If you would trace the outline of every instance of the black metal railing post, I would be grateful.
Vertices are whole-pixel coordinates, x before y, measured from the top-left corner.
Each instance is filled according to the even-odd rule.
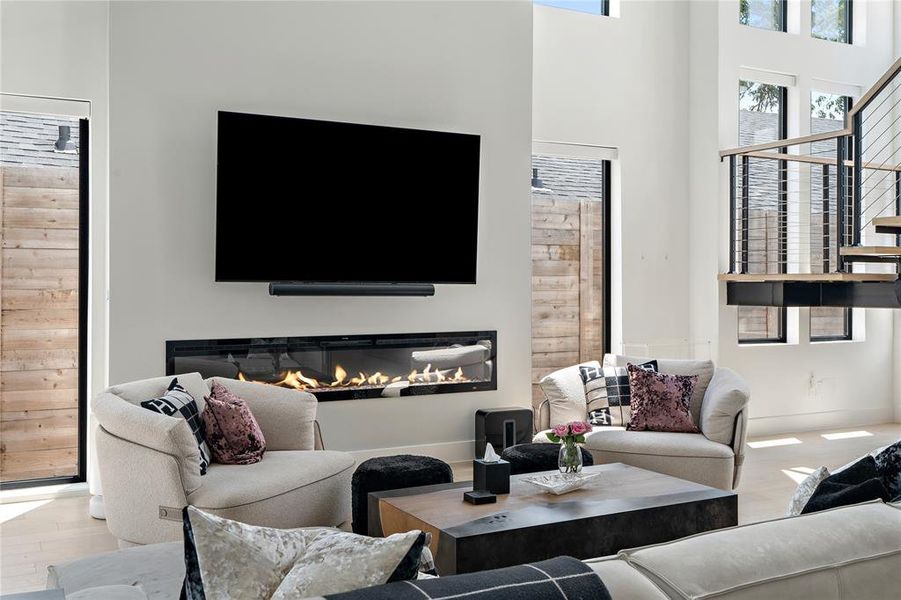
[[[823,200],[822,209],[822,239],[823,261],[823,273],[830,273],[830,253],[831,249],[830,236],[830,222],[829,218],[830,212],[830,196],[829,191],[830,173],[828,164],[823,164],[822,169]]]
[[[852,196],[853,216],[852,245],[859,246],[861,242],[862,218],[861,210],[862,192],[862,170],[863,166],[862,147],[862,132],[861,123],[862,111],[855,113],[852,120],[853,158],[853,181]]]
[[[742,180],[741,199],[742,203],[741,210],[741,268],[740,273],[749,273],[749,223],[750,219],[749,204],[749,190],[750,186],[749,175],[749,157],[742,155]]]
[[[846,199],[845,185],[846,169],[844,164],[845,160],[846,141],[844,137],[837,138],[836,157],[836,167],[837,171],[836,178],[836,224],[837,228],[836,245],[836,271],[840,272],[844,270],[844,261],[841,252],[846,231],[845,203]]]
[[[736,231],[736,196],[735,192],[736,184],[736,168],[735,155],[729,156],[729,220],[730,218],[729,233],[730,237],[729,242],[729,274],[735,274],[735,253]]]

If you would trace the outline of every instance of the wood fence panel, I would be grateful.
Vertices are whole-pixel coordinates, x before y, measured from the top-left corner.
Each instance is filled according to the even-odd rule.
[[[540,378],[553,371],[587,360],[601,360],[603,352],[603,224],[602,203],[595,199],[578,199],[542,196],[532,198],[532,403],[536,412],[544,396],[537,384]]]
[[[76,474],[78,469],[78,279],[79,209],[78,168],[2,167],[0,173],[0,334],[0,480],[7,481]]]

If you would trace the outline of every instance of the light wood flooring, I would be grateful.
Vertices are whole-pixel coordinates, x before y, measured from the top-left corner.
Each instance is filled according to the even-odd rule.
[[[117,549],[116,542],[106,529],[105,522],[88,517],[88,496],[80,496],[49,500],[0,504],[0,594],[44,589],[47,565]],[[801,443],[758,448],[748,448],[739,490],[739,518],[741,523],[750,523],[783,516],[787,504],[796,484],[807,472],[822,465],[837,468],[877,447],[886,445],[901,438],[901,423],[791,434],[755,438],[749,441],[794,440]],[[456,480],[471,478],[471,465],[467,463],[453,464]],[[867,435],[827,440],[822,434],[847,434],[864,431]]]

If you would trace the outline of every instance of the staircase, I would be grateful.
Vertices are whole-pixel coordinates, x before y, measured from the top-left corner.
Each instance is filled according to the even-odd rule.
[[[727,304],[751,306],[823,306],[901,308],[901,115],[901,58],[846,112],[844,121],[832,121],[837,129],[791,139],[784,139],[720,151],[721,161],[728,160],[730,189],[729,193],[730,237],[729,271],[718,278],[727,284]]]

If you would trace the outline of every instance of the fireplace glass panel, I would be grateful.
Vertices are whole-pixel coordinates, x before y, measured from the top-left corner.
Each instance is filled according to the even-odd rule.
[[[387,397],[496,389],[496,331],[303,337],[170,341],[166,345],[166,370],[169,375],[198,371],[205,377],[216,376],[264,383],[309,391],[321,401],[361,398]]]

